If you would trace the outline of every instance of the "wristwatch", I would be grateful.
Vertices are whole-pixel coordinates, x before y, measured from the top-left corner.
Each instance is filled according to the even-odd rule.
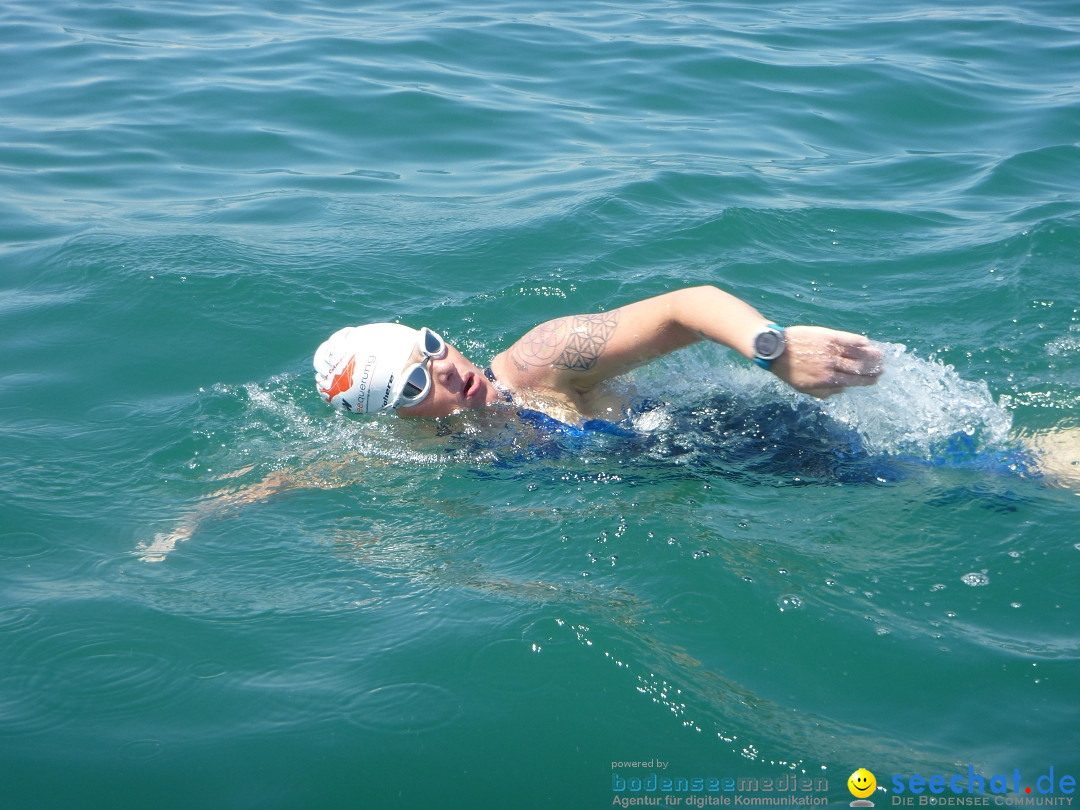
[[[754,362],[766,370],[771,370],[771,363],[782,355],[786,347],[786,342],[783,328],[774,323],[769,323],[755,335],[753,340]]]

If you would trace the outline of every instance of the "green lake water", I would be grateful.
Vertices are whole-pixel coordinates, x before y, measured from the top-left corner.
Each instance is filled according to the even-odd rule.
[[[687,807],[738,797],[848,805],[847,777],[860,766],[876,774],[878,808],[912,794],[911,776],[983,776],[989,803],[1072,797],[1061,777],[1080,777],[1080,499],[1032,469],[1018,437],[1080,428],[1080,14],[1069,1],[990,6],[926,3],[579,3],[93,2],[8,0],[0,19],[0,808],[604,808],[631,797]],[[723,286],[782,324],[815,323],[867,334],[884,344],[888,370],[880,385],[816,405],[783,390],[763,372],[719,347],[694,347],[638,372],[635,383],[662,405],[636,422],[633,436],[565,436],[486,413],[428,423],[349,418],[326,409],[312,385],[311,354],[338,327],[383,319],[433,327],[481,365],[542,319],[598,311],[695,283]],[[776,429],[785,438],[746,450],[737,440]]]

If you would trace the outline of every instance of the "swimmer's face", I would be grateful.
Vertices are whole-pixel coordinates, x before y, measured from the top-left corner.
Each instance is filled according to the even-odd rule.
[[[858,798],[865,798],[871,795],[876,789],[876,780],[873,774],[864,768],[860,768],[849,777],[848,783],[849,791]]]
[[[499,398],[493,386],[482,371],[451,345],[447,343],[447,354],[440,359],[430,358],[426,359],[426,367],[432,379],[431,389],[422,401],[414,405],[399,407],[396,412],[404,417],[435,418],[448,415],[459,411],[485,407]],[[425,360],[418,347],[407,362],[406,367]]]

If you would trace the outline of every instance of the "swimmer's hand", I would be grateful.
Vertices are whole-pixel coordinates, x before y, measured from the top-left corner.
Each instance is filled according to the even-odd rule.
[[[786,351],[772,363],[771,371],[795,390],[819,398],[826,398],[841,392],[848,386],[865,386],[875,384],[883,371],[883,351],[862,335],[815,326],[792,326],[785,329]]]
[[[182,525],[172,532],[156,534],[154,540],[150,542],[144,541],[140,542],[135,551],[139,560],[143,562],[161,562],[165,560],[168,554],[175,550],[176,546],[181,542],[188,540],[195,530],[195,523]]]

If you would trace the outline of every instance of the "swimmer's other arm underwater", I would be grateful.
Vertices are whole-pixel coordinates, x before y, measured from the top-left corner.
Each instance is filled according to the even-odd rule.
[[[489,367],[482,370],[430,329],[383,323],[341,329],[318,348],[314,361],[317,388],[328,404],[353,413],[396,411],[400,416],[435,418],[508,400],[537,409],[565,422],[622,417],[622,404],[605,383],[659,357],[705,340],[724,345],[761,365],[799,392],[823,399],[852,386],[874,385],[882,371],[882,351],[863,335],[814,326],[778,326],[742,300],[710,285],[676,290],[601,313],[560,317],[540,324],[493,358]]]

